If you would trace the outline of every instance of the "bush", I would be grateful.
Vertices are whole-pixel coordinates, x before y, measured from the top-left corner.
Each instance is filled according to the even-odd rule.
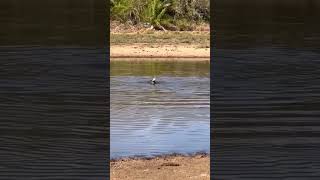
[[[163,29],[162,23],[164,20],[169,18],[166,14],[167,9],[172,5],[172,4],[171,0],[148,0],[148,2],[146,8],[142,13],[142,20],[144,20],[144,22],[147,22],[159,29]]]
[[[189,23],[191,22],[186,19],[180,19],[176,21],[176,24],[179,30],[182,31],[188,31],[192,30],[192,25]]]
[[[144,5],[144,4],[143,0],[115,0],[111,1],[111,18],[115,20],[118,20],[122,22],[131,21],[135,24],[139,22],[140,22],[140,14]]]
[[[117,20],[122,22],[126,22],[130,21],[134,24],[141,23],[148,23],[152,25],[157,29],[177,29],[190,30],[190,24],[193,22],[208,22],[210,18],[210,0],[110,0],[111,10],[111,20]]]

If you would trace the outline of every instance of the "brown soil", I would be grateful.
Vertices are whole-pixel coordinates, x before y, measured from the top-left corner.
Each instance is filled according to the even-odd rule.
[[[196,155],[194,156],[166,156],[153,158],[149,159],[143,158],[123,159],[114,161],[111,161],[110,165],[111,169],[110,174],[111,180],[183,180],[187,179],[204,180],[210,180],[210,159],[209,155]]]
[[[113,33],[127,33],[140,32],[144,32],[150,30],[150,27],[142,24],[141,23],[139,24],[134,25],[129,21],[125,23],[122,23],[118,21],[110,21],[110,32]],[[210,24],[206,23],[202,23],[198,24],[193,24],[191,27],[192,30],[195,31],[210,32]],[[154,31],[156,31],[155,29]]]
[[[125,23],[126,24],[116,23],[111,23],[110,45],[110,56],[114,61],[118,58],[191,58],[205,58],[210,59],[210,32],[208,29],[204,31],[157,31],[148,29],[138,25],[133,26]]]
[[[126,45],[112,45],[110,48],[110,57],[113,58],[210,58],[210,48],[208,47],[198,47],[190,45],[181,44],[175,45],[161,45],[151,44],[153,45],[147,44],[130,44]]]

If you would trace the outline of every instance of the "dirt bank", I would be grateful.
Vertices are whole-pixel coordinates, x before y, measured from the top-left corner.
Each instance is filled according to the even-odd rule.
[[[150,46],[150,44],[132,44],[130,45],[115,45],[111,46],[110,51],[110,57],[113,58],[210,58],[210,48],[206,47],[196,47],[188,45],[179,44],[177,45],[160,45],[154,44]]]
[[[110,57],[113,58],[210,58],[210,32],[164,32],[150,31],[152,32],[138,33],[111,33],[110,38],[110,45],[111,43],[110,52]]]
[[[187,156],[175,155],[173,156],[167,156],[157,157],[149,159],[143,158],[123,159],[119,160],[111,161],[110,166],[110,174],[111,180],[175,180],[183,180],[187,179],[204,180],[210,180],[210,155],[201,155]]]

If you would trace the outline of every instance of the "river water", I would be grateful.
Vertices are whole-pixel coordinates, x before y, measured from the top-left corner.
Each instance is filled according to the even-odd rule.
[[[320,145],[319,123],[320,111],[320,53],[319,49],[320,27],[316,20],[320,17],[319,9],[320,5],[318,1],[254,1],[248,0],[240,1],[228,0],[226,1],[216,1],[215,11],[216,15],[216,37],[213,58],[213,71],[211,75],[212,109],[212,145],[211,154],[216,158],[212,160],[212,175],[217,179],[318,179],[320,175],[320,157],[319,153]]]
[[[106,17],[105,1],[94,0],[90,1],[82,0],[77,1],[73,0],[50,1],[32,0],[28,1],[18,0],[2,0],[0,4],[0,142],[0,179],[8,180],[25,179],[43,180],[50,179],[86,179],[107,179],[108,173],[108,130],[108,81],[107,48],[103,46],[106,42],[106,28],[104,24]]]
[[[110,131],[111,141],[111,158],[115,158],[129,156],[150,156],[171,153],[182,153],[209,152],[210,144],[210,111],[209,107],[210,99],[209,61],[181,61],[181,59],[176,61],[158,61],[150,60],[138,61],[133,60],[127,61],[117,60],[111,63],[110,95],[111,115]],[[155,76],[160,84],[153,85],[148,82]]]

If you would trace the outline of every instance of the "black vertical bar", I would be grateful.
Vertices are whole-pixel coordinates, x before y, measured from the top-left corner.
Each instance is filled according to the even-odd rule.
[[[0,179],[10,180],[15,179],[68,179],[72,180],[109,179],[109,65],[109,1],[101,0],[32,0],[28,1],[20,0],[2,0],[0,4],[0,154]]]

